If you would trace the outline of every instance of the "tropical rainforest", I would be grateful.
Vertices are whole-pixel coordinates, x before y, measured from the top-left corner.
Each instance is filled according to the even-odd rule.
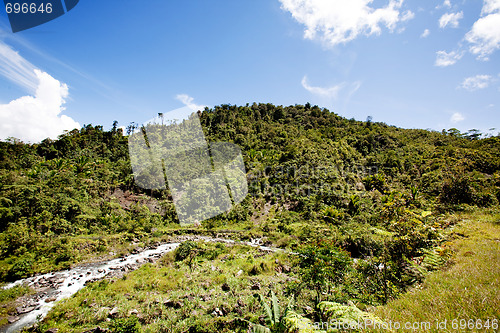
[[[118,332],[301,332],[332,331],[317,324],[338,320],[347,322],[369,317],[374,322],[386,320],[387,312],[379,310],[424,285],[428,276],[451,269],[458,261],[453,241],[469,237],[457,229],[468,219],[472,226],[481,215],[496,234],[500,221],[500,136],[486,135],[478,131],[404,129],[368,119],[364,122],[344,118],[324,108],[310,105],[279,106],[253,103],[245,106],[221,105],[198,113],[208,142],[232,142],[242,149],[249,194],[228,212],[188,226],[180,226],[169,189],[141,189],[134,181],[128,150],[128,137],[137,125],[131,123],[124,132],[116,121],[108,132],[101,126],[88,125],[65,133],[56,139],[29,145],[13,138],[0,142],[0,282],[5,283],[42,273],[67,269],[84,263],[122,256],[151,244],[172,241],[181,236],[204,235],[242,241],[255,240],[278,251],[266,251],[243,244],[188,240],[156,262],[146,264],[120,278],[110,278],[91,283],[72,297],[58,303],[45,319],[27,330],[38,333],[57,328],[61,332],[107,331]],[[15,312],[16,298],[34,291],[19,285],[12,290],[0,290],[0,326]],[[496,292],[482,310],[473,314],[478,318],[499,319],[500,300]],[[487,249],[499,251],[497,238]]]

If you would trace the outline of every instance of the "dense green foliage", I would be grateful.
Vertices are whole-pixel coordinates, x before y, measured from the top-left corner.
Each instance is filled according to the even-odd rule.
[[[500,137],[484,137],[475,130],[465,133],[452,129],[440,132],[416,129],[403,129],[380,123],[349,120],[310,104],[285,107],[256,103],[245,106],[222,105],[199,113],[208,142],[231,142],[241,146],[249,184],[249,196],[231,211],[202,222],[197,232],[236,230],[235,236],[245,239],[260,237],[266,243],[299,252],[293,273],[299,278],[287,284],[288,292],[316,305],[322,301],[343,302],[354,300],[362,304],[379,304],[397,296],[413,283],[422,279],[423,270],[433,269],[431,264],[424,267],[415,263],[426,254],[429,258],[448,255],[442,232],[450,225],[440,214],[469,208],[498,206],[500,198]],[[0,280],[13,280],[43,271],[65,268],[91,255],[108,252],[114,246],[113,237],[128,240],[160,236],[180,228],[169,190],[142,190],[134,184],[128,153],[127,138],[115,123],[110,131],[104,131],[102,127],[89,125],[62,135],[58,140],[45,140],[38,144],[25,144],[14,139],[0,143]],[[185,261],[193,270],[199,258],[216,258],[224,249],[220,247],[209,251],[194,243],[185,243],[176,254],[176,261]],[[263,265],[248,274],[259,274],[267,269]],[[121,327],[130,323],[116,322]]]
[[[355,232],[359,228],[382,226],[392,232],[415,233],[411,226],[395,226],[394,221],[409,220],[408,211],[461,209],[465,205],[489,206],[498,204],[500,193],[500,137],[478,138],[476,131],[467,136],[454,129],[440,132],[402,129],[379,123],[348,120],[326,110],[308,104],[285,107],[268,104],[254,104],[244,107],[225,105],[205,110],[201,115],[202,124],[209,142],[226,141],[237,143],[242,149],[248,174],[251,196],[231,212],[204,222],[205,226],[211,228],[249,222],[270,203],[280,222],[275,224],[278,231],[299,236],[300,242],[311,237],[288,230],[297,222],[314,221],[316,225],[336,226],[345,236],[341,245],[354,256],[367,255],[379,249],[372,239],[365,239]],[[30,146],[14,139],[0,144],[0,260],[10,258],[2,277],[13,279],[33,273],[39,260],[52,261],[55,266],[72,261],[72,254],[65,250],[68,236],[91,234],[144,233],[176,221],[175,211],[168,191],[143,191],[135,186],[128,158],[127,139],[115,123],[111,131],[104,131],[101,126],[88,126],[64,134],[56,141],[48,140]],[[103,250],[107,244],[92,244],[93,250]],[[352,234],[344,232],[347,225]]]

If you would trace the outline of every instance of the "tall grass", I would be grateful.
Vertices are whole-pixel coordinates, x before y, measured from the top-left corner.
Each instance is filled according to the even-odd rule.
[[[387,322],[399,322],[402,326],[406,323],[418,323],[431,322],[431,331],[457,331],[452,328],[452,321],[459,322],[463,319],[483,322],[495,320],[500,321],[500,214],[470,213],[460,215],[461,222],[456,225],[452,235],[455,239],[449,244],[455,252],[451,263],[442,270],[434,272],[428,275],[424,283],[402,297],[376,309],[374,313]],[[441,323],[447,321],[446,327],[437,328],[436,323]],[[499,331],[491,328],[489,331]]]

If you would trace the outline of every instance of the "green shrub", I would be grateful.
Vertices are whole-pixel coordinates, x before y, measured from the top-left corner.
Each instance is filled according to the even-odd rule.
[[[32,289],[25,285],[18,285],[11,288],[7,289],[0,288],[0,302],[4,302],[14,300],[21,296],[25,295],[33,291],[32,290]]]
[[[130,316],[132,317],[117,319],[111,322],[111,331],[114,333],[132,333],[141,332],[141,327],[139,323],[138,318],[134,316]]]
[[[250,275],[258,275],[263,273],[268,272],[272,269],[270,264],[268,262],[264,261],[261,262],[256,264],[254,264],[248,273]]]
[[[190,256],[192,252],[198,250],[199,248],[197,243],[193,241],[186,241],[182,243],[181,243],[177,249],[175,251],[175,261],[181,261],[185,259]]]
[[[446,180],[442,187],[440,197],[440,202],[447,204],[472,204],[474,201],[474,190],[471,184],[472,184],[471,179],[466,176],[459,176]]]
[[[299,275],[304,286],[316,292],[315,304],[319,303],[324,293],[328,294],[334,286],[341,284],[344,276],[351,267],[351,259],[349,253],[339,248],[330,240],[322,240],[313,244],[304,246],[298,249],[299,257]]]
[[[27,277],[32,274],[32,267],[34,262],[33,258],[29,257],[30,256],[26,256],[17,259],[8,271],[7,275],[8,279],[12,280],[12,281]]]
[[[371,190],[376,189],[383,194],[384,194],[387,189],[386,180],[384,175],[380,174],[374,174],[376,175],[371,175],[366,177],[363,179],[363,183],[366,189],[366,190],[370,191]]]
[[[322,217],[325,222],[334,224],[338,224],[344,219],[344,215],[345,215],[343,211],[336,208],[332,206],[328,206],[322,210]]]
[[[227,251],[225,244],[221,243],[216,243],[215,245],[212,243],[204,243],[200,248],[200,252],[199,254],[200,256],[209,260],[213,260],[217,258],[220,254],[228,252]]]

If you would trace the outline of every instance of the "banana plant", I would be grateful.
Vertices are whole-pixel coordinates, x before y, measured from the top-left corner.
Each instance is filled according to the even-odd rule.
[[[271,308],[267,303],[266,299],[260,293],[259,296],[261,305],[264,309],[266,313],[267,317],[267,321],[269,322],[269,327],[253,323],[250,323],[249,332],[256,333],[283,333],[287,331],[287,327],[285,319],[293,307],[293,298],[291,298],[288,304],[282,313],[281,311],[278,300],[274,292],[271,290]]]

